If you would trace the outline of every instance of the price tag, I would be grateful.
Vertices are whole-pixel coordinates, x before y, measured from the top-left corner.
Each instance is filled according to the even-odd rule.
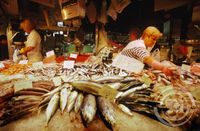
[[[144,74],[140,79],[140,81],[144,83],[149,87],[153,82],[149,77],[147,77],[149,76]]]
[[[144,64],[138,60],[134,58],[123,56],[125,55],[118,54],[120,55],[117,55],[113,61],[112,65],[117,67],[121,69],[123,69],[129,72],[139,73],[143,70],[144,66]]]
[[[64,68],[69,69],[74,68],[75,61],[71,60],[67,60],[69,61],[64,61],[63,69]]]
[[[46,52],[46,56],[49,57],[55,55],[54,50],[50,50],[52,51]]]
[[[30,80],[19,80],[15,82],[14,85],[15,92],[20,90],[28,88],[32,88],[32,81]]]
[[[4,68],[5,67],[3,63],[0,63],[0,68]]]
[[[20,59],[19,64],[27,64],[28,62],[28,60],[21,60]]]
[[[182,64],[181,69],[186,71],[190,72],[190,66],[185,64]]]
[[[70,54],[70,58],[75,58],[76,59],[78,55],[79,54]]]
[[[118,91],[114,89],[107,85],[105,85],[104,88],[101,88],[98,95],[102,96],[112,101],[115,99],[118,93]]]

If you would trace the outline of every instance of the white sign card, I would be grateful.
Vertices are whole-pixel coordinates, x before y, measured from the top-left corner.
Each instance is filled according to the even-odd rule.
[[[76,59],[78,55],[79,54],[70,54],[70,58],[75,58]]]
[[[19,64],[27,64],[28,62],[28,60],[21,60],[20,59]]]
[[[181,69],[186,71],[190,72],[190,65],[182,64]]]
[[[55,55],[54,50],[50,50],[52,51],[46,52],[46,56],[49,57]]]
[[[69,69],[74,68],[75,61],[71,60],[67,60],[69,61],[64,61],[63,69],[64,68]]]
[[[134,58],[127,57],[123,55],[119,54],[121,55],[116,56],[114,60],[113,61],[112,65],[117,67],[121,69],[123,69],[129,72],[139,73],[143,70],[144,64],[138,60]]]
[[[32,81],[30,80],[19,80],[15,82],[14,81],[14,86],[15,92],[23,89],[32,88]]]

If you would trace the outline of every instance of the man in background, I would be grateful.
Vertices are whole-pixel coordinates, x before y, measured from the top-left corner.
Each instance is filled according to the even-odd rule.
[[[139,39],[141,35],[141,32],[139,28],[132,28],[129,32],[129,42]]]
[[[177,43],[173,45],[173,50],[174,60],[173,60],[176,65],[182,65],[183,61],[185,61],[188,57],[189,52],[188,47],[183,45],[183,44],[180,43],[182,42],[178,43]]]

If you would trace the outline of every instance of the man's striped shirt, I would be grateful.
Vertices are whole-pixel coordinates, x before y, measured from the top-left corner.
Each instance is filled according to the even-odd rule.
[[[141,61],[143,61],[145,57],[150,56],[149,52],[143,47],[137,46],[127,49],[123,49],[121,53],[123,55],[133,58],[137,59]],[[133,43],[136,44],[138,43]]]

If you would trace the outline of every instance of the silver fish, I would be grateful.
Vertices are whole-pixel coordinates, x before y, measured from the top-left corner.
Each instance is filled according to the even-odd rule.
[[[96,112],[97,109],[95,96],[94,96],[90,94],[89,94],[85,96],[83,104],[81,110],[81,117],[83,121],[83,124],[87,127],[88,124],[94,119]]]
[[[160,82],[161,80],[161,76],[158,76],[157,78],[157,82]]]
[[[68,88],[69,89],[65,88],[61,90],[60,95],[60,104],[61,112],[63,113],[64,110],[67,104],[68,98],[71,92],[72,91]]]
[[[159,70],[158,70],[152,70],[151,72],[155,74],[158,74],[163,72]]]
[[[80,109],[83,102],[84,97],[82,93],[79,93],[74,106],[74,111],[77,113]]]
[[[58,92],[62,89],[64,88],[64,86],[60,86],[47,93],[42,96],[45,97],[51,95],[52,95]]]
[[[14,96],[28,95],[30,95],[41,96],[45,94],[44,92],[31,91],[29,90],[30,91],[26,90],[22,90],[15,92]]]
[[[67,106],[67,112],[69,112],[73,109],[76,99],[78,95],[78,92],[76,91],[72,91],[68,99]]]
[[[138,86],[141,86],[143,83],[137,80],[133,80],[135,81],[132,81],[126,84],[123,84],[125,85],[118,90],[122,91],[125,91]]]
[[[90,93],[93,94],[98,95],[101,88],[102,88],[104,87],[100,84],[98,84],[94,82],[89,81],[85,81],[81,80],[83,81],[74,81],[70,83],[73,87],[84,92]]]
[[[53,96],[48,104],[45,114],[46,114],[46,123],[47,125],[49,121],[56,111],[58,107],[59,99],[59,94],[57,93],[53,95]]]
[[[133,115],[130,110],[129,108],[122,104],[119,104],[118,107],[125,113],[131,116],[133,116]]]
[[[40,100],[41,100],[41,96],[29,95],[24,95],[20,96],[14,97],[11,99],[18,100],[37,100],[35,101]]]
[[[116,99],[120,98],[123,93],[124,92],[118,92],[118,93],[115,98]]]
[[[121,76],[128,76],[130,74],[124,70],[119,69],[121,70],[120,71],[118,75]]]
[[[47,93],[50,92],[50,91],[44,88],[36,87],[32,88],[23,89],[23,91],[28,91],[41,92]]]
[[[120,81],[123,83],[131,82],[132,81],[136,81],[136,78],[128,76],[126,77],[122,80]]]
[[[117,82],[123,79],[125,77],[119,76],[105,76],[98,78],[94,80],[92,80],[98,83],[110,83]]]
[[[161,78],[161,79],[166,85],[170,85],[171,83],[171,82],[164,78]]]
[[[123,84],[118,82],[116,83],[111,83],[107,85],[112,88],[117,90],[121,88]]]
[[[139,90],[144,89],[148,87],[147,85],[143,84],[143,85],[135,87],[126,91],[122,94],[121,95],[120,97],[122,98],[127,96],[136,91],[137,90]]]
[[[112,125],[115,125],[116,124],[115,113],[113,105],[106,99],[102,97],[98,97],[97,102],[98,100],[98,109],[100,110],[100,114],[107,123],[108,124],[106,124],[109,129],[112,129]]]
[[[52,95],[45,97],[40,101],[39,106],[39,113],[41,109],[46,106],[51,99],[53,95]]]

